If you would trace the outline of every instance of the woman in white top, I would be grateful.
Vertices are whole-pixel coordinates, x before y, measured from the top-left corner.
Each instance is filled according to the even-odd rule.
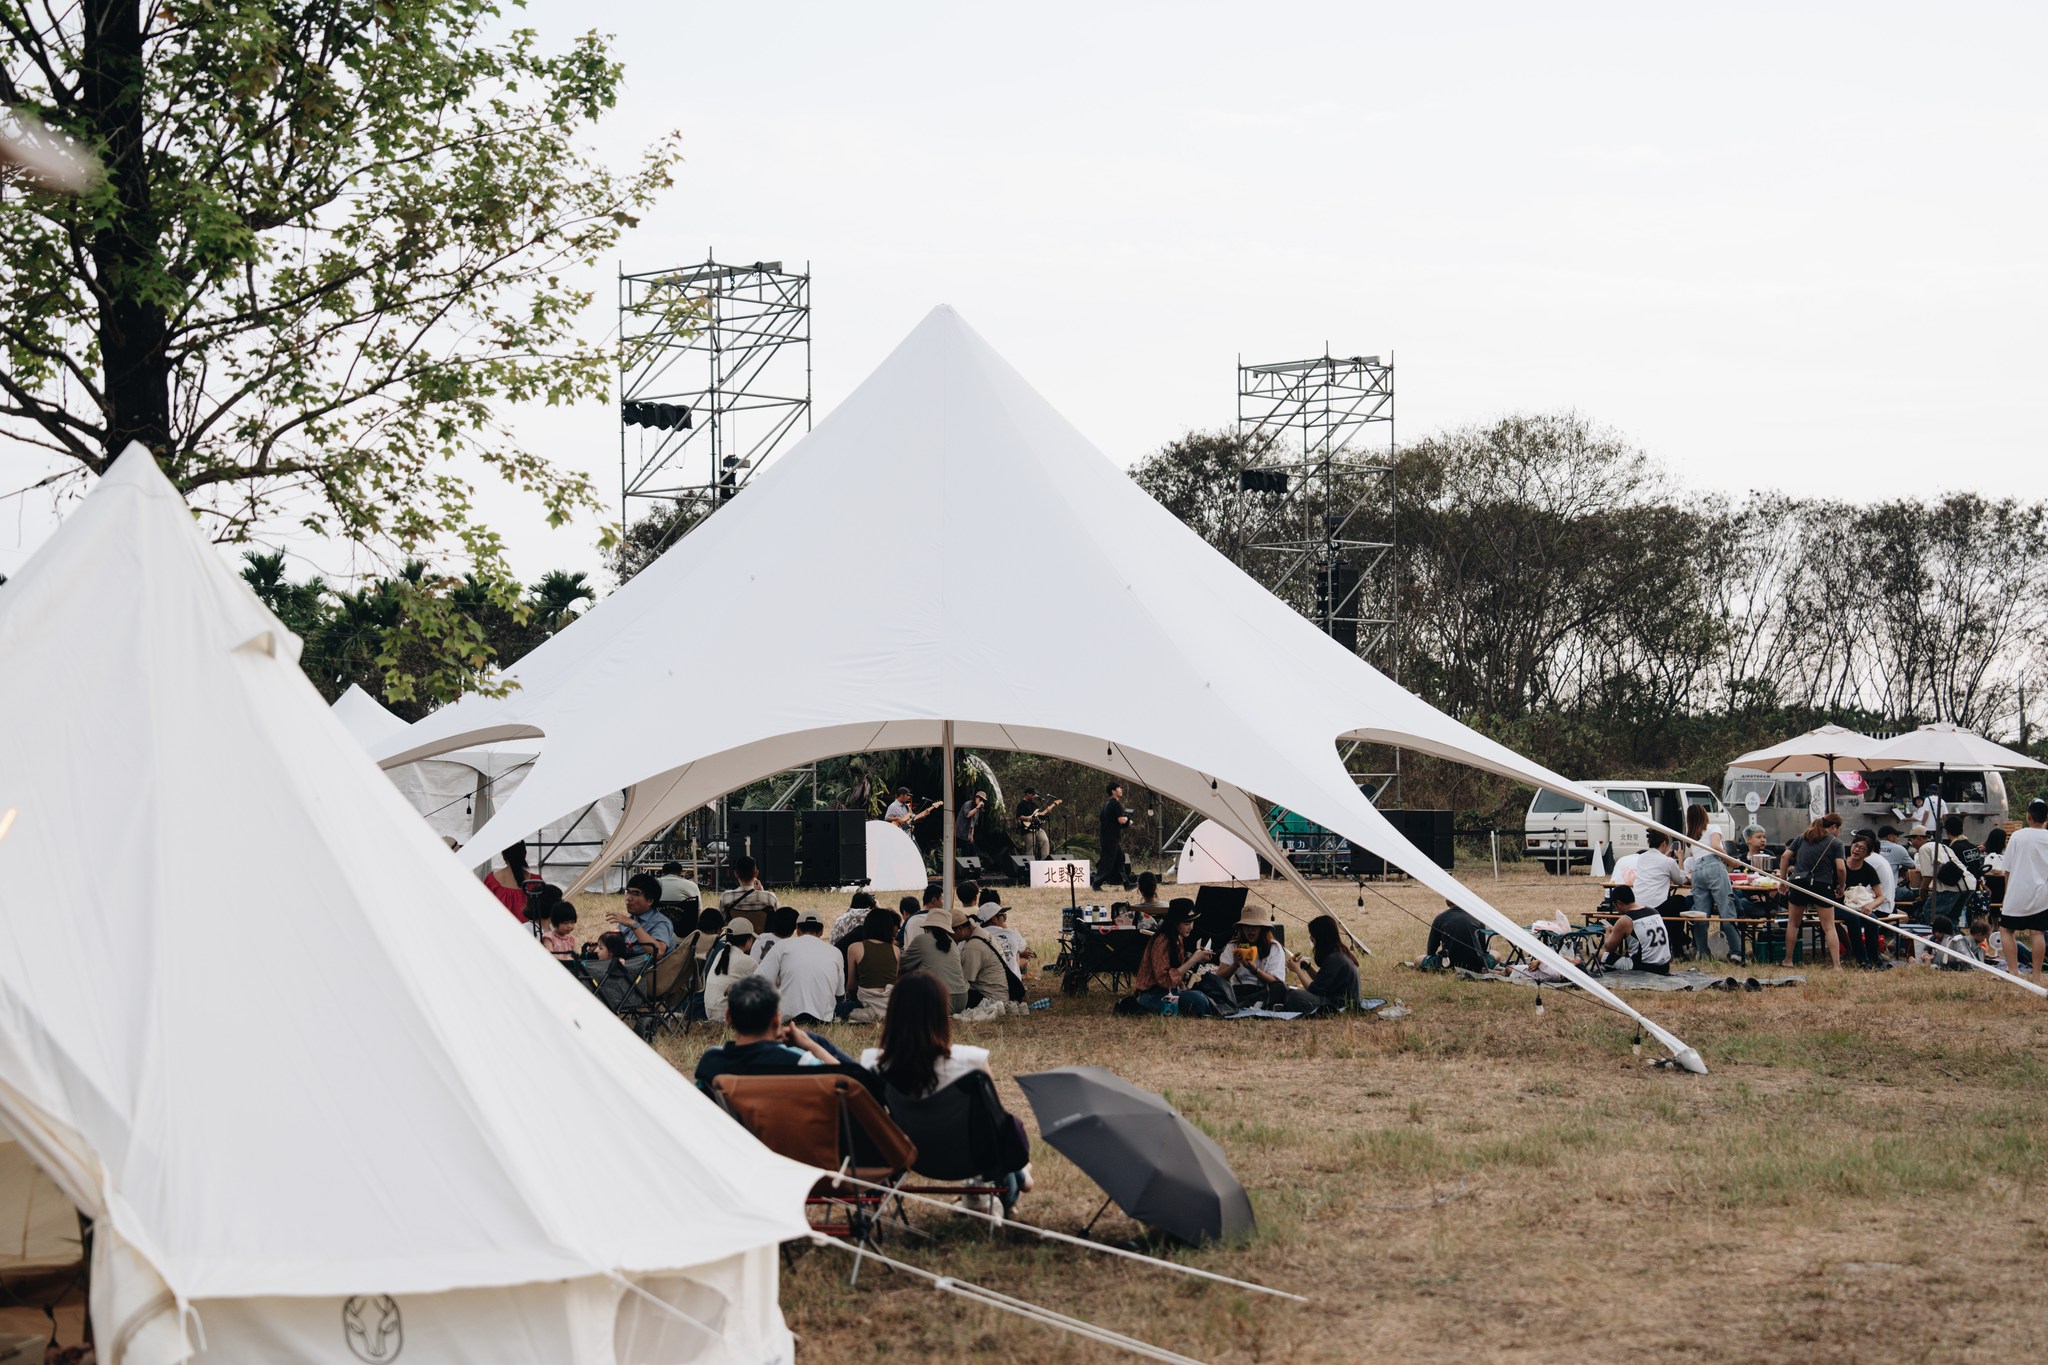
[[[952,1000],[948,987],[928,972],[912,971],[902,975],[889,995],[880,1046],[862,1051],[860,1064],[880,1074],[890,1088],[914,1099],[927,1098],[975,1072],[990,1074],[988,1050],[952,1042],[950,1022]],[[990,1183],[1003,1187],[999,1198],[1005,1214],[1032,1185],[1028,1162],[1020,1171],[987,1173]]]
[[[1728,875],[1728,866],[1737,864],[1727,856],[1722,836],[1711,827],[1708,811],[1702,804],[1689,805],[1686,818],[1687,836],[1691,844],[1685,866],[1692,885],[1692,934],[1695,956],[1704,960],[1711,956],[1711,945],[1705,917],[1709,913],[1718,914],[1730,964],[1740,965],[1744,962],[1743,945],[1737,919],[1746,917],[1747,901],[1736,892]]]

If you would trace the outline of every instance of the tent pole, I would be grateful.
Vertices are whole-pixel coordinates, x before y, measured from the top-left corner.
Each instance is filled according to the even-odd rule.
[[[955,754],[953,721],[943,722],[942,741],[943,785],[942,790],[942,816],[944,823],[942,838],[942,872],[943,904],[948,912],[954,910],[956,834],[954,815],[955,795]]]

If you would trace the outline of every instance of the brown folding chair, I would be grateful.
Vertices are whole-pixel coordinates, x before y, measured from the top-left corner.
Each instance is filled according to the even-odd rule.
[[[818,1067],[781,1074],[727,1074],[713,1080],[714,1097],[771,1151],[824,1172],[807,1199],[807,1212],[814,1231],[851,1240],[859,1247],[873,1247],[886,1206],[907,1175],[918,1152],[866,1084],[842,1067]],[[843,1173],[865,1183],[857,1186],[837,1179]],[[901,1199],[897,1199],[896,1217],[905,1217]]]

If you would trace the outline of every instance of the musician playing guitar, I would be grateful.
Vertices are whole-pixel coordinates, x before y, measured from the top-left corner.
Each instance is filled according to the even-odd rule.
[[[1043,806],[1039,805],[1035,787],[1023,789],[1017,811],[1017,820],[1027,858],[1041,861],[1051,858],[1049,834],[1044,826],[1044,817],[1063,803],[1063,799],[1057,799]]]
[[[898,787],[895,799],[888,807],[885,813],[885,819],[915,838],[915,824],[939,809],[943,803],[935,800],[921,812],[913,812],[914,799],[909,787]]]

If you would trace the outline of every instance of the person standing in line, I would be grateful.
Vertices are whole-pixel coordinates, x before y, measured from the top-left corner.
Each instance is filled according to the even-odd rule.
[[[1124,790],[1121,782],[1112,781],[1107,787],[1107,798],[1099,814],[1099,850],[1100,864],[1097,871],[1097,886],[1129,882],[1129,869],[1122,850],[1122,840],[1125,828],[1131,823],[1131,818],[1121,799]]]
[[[2007,973],[2019,973],[2019,940],[2022,935],[2029,937],[2032,960],[2036,967],[2047,961],[2048,941],[2048,800],[2034,798],[2026,807],[2026,826],[2010,836],[2004,855],[2007,878],[2007,887],[2000,922],[2001,961]]]

